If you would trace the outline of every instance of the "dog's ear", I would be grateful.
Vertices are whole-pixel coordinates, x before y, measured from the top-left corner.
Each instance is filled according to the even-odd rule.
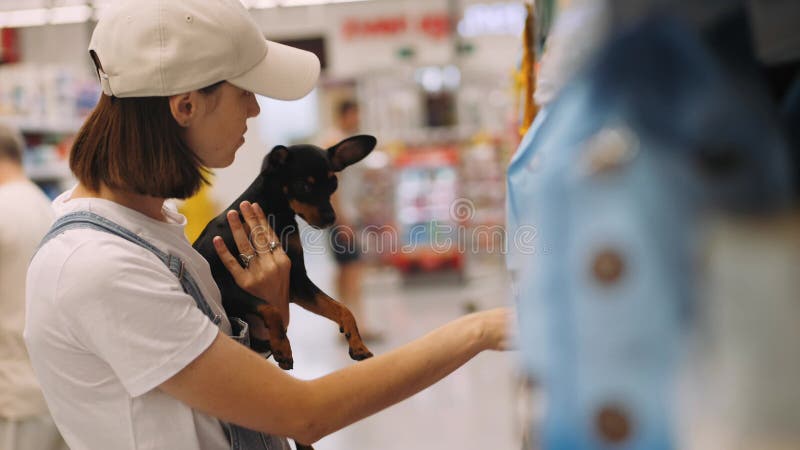
[[[334,171],[340,171],[348,166],[357,162],[364,158],[373,150],[377,143],[376,137],[367,135],[359,135],[350,137],[327,149],[328,158]]]
[[[285,165],[289,158],[289,151],[287,147],[280,145],[273,148],[268,155],[264,158],[262,163],[261,172],[263,172],[269,169],[274,169],[279,168]]]

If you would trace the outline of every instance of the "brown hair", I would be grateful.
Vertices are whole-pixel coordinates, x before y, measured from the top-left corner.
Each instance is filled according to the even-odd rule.
[[[208,183],[207,170],[196,155],[183,139],[183,130],[171,114],[168,97],[149,97],[117,98],[102,94],[98,103],[77,134],[70,153],[70,166],[80,183],[97,192],[102,184],[112,189],[130,191],[145,195],[167,198],[188,198],[198,191],[202,183]],[[205,94],[210,94],[224,82],[219,82],[199,90]]]

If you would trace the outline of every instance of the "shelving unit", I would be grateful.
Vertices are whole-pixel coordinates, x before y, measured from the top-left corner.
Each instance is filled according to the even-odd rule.
[[[72,186],[76,181],[69,167],[68,154],[71,143],[76,130],[64,128],[47,128],[43,126],[20,128],[26,141],[27,147],[23,162],[27,176],[39,186],[49,197],[53,198]]]
[[[41,188],[49,197],[53,198],[73,185],[76,181],[69,167],[68,154],[72,139],[79,129],[81,124],[79,120],[56,122],[45,122],[17,116],[0,116],[0,122],[8,124],[19,129],[25,140],[26,150],[23,156],[23,163],[27,176]]]
[[[96,82],[78,67],[49,66],[45,67],[22,64],[5,64],[0,67],[0,121],[18,129],[23,135],[27,147],[23,160],[27,175],[44,190],[47,195],[53,198],[73,185],[75,181],[68,164],[68,156],[73,137],[79,130],[85,117],[96,103],[100,93]]]

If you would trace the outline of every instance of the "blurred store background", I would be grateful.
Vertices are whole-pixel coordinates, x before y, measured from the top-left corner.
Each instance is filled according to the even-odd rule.
[[[324,70],[317,89],[300,101],[284,102],[260,98],[261,115],[250,120],[245,144],[231,167],[215,172],[213,184],[178,207],[189,217],[189,239],[249,185],[273,145],[320,141],[337,123],[337,106],[349,99],[360,109],[359,132],[377,136],[378,148],[359,165],[356,188],[347,190],[364,262],[362,319],[382,334],[370,347],[380,354],[457,316],[479,309],[515,303],[520,310],[521,352],[480,356],[448,379],[404,403],[321,440],[317,450],[418,449],[800,449],[800,284],[800,220],[797,215],[800,112],[800,3],[795,0],[647,0],[243,0],[267,38],[315,52]],[[95,19],[112,0],[0,0],[0,120],[21,128],[26,141],[25,170],[51,198],[75,183],[66,162],[72,138],[101,93],[86,50]],[[293,307],[290,329],[297,376],[310,379],[351,363],[334,325]],[[337,297],[337,269],[325,232],[303,228],[308,274],[326,291]]]

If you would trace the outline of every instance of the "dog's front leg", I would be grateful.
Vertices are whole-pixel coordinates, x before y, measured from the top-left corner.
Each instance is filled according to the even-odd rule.
[[[291,301],[312,313],[325,317],[339,325],[340,332],[345,334],[349,345],[349,355],[356,360],[361,360],[374,356],[364,344],[357,327],[355,318],[349,309],[323,292],[308,278],[304,264],[303,251],[298,232],[288,236],[286,250],[292,261],[290,278],[291,282]]]
[[[344,333],[349,345],[349,354],[352,359],[357,360],[362,360],[373,356],[363,342],[358,330],[355,318],[349,309],[323,292],[306,277],[304,288],[298,289],[293,288],[294,294],[294,303],[311,312],[327,318],[332,321],[336,322],[339,326],[340,332]]]

